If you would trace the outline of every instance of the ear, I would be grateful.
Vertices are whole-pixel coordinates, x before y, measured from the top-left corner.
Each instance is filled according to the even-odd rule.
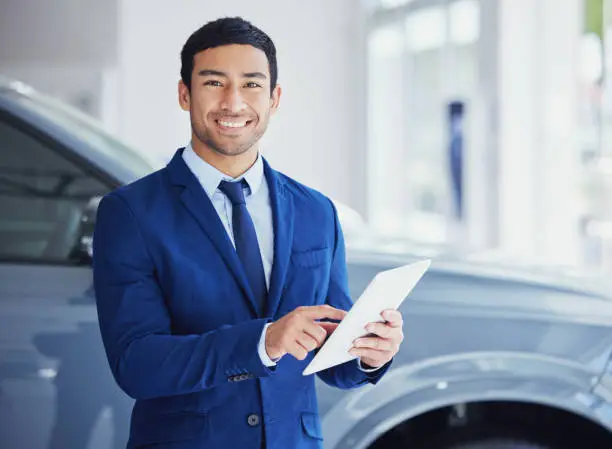
[[[178,84],[178,97],[179,103],[182,109],[186,111],[190,111],[190,92],[188,88],[181,79]]]
[[[271,115],[275,114],[279,106],[282,92],[281,86],[277,84],[275,88],[273,89],[272,94],[270,100],[271,109],[270,110]]]

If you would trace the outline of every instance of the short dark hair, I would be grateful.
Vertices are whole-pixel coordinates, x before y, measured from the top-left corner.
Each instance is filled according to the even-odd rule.
[[[181,52],[181,77],[184,84],[190,89],[195,55],[204,50],[225,45],[240,44],[250,45],[263,51],[267,55],[271,80],[271,92],[276,86],[278,74],[275,45],[267,34],[247,21],[239,17],[226,17],[207,23],[193,33],[185,43]]]

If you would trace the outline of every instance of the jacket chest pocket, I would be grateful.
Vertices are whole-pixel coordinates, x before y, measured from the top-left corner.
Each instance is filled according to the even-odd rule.
[[[324,304],[327,293],[331,263],[331,250],[326,247],[303,251],[292,251],[289,270],[286,280],[283,292],[283,305],[287,308],[286,313],[299,306],[307,306]]]
[[[301,251],[293,251],[291,255],[291,262],[292,266],[304,268],[316,268],[331,262],[331,252],[329,248],[323,246],[323,248]]]

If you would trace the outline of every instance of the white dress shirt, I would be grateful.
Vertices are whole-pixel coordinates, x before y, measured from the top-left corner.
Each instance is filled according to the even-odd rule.
[[[218,188],[221,181],[237,181],[244,178],[248,186],[245,190],[246,207],[253,221],[262,259],[265,276],[266,284],[269,291],[274,252],[274,231],[271,205],[268,185],[264,173],[264,167],[262,158],[259,154],[256,161],[243,175],[237,178],[233,178],[223,173],[199,157],[194,151],[190,142],[183,151],[183,159],[187,166],[196,177],[212,203],[230,239],[235,247],[232,225],[232,203]],[[267,327],[272,323],[268,323],[264,328],[258,344],[258,352],[263,364],[269,367],[277,365],[275,361],[271,360],[265,349],[265,338]],[[364,369],[359,362],[360,369],[369,372],[377,369]]]

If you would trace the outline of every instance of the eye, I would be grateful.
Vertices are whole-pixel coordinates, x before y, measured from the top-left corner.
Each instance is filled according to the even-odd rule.
[[[249,88],[260,88],[261,86],[260,84],[253,82],[247,82],[245,86]]]
[[[222,85],[220,81],[216,80],[208,80],[203,84],[206,86],[211,86],[218,87]]]

